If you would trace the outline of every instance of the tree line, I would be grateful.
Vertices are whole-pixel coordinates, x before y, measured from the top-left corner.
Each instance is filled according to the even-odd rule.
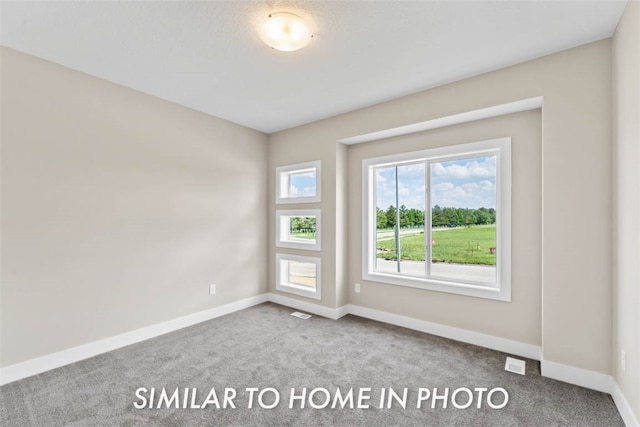
[[[479,225],[495,224],[496,220],[496,212],[494,208],[486,208],[482,207],[477,209],[445,207],[435,205],[432,210],[432,227],[445,227]],[[409,209],[404,205],[400,205],[399,212],[400,228],[414,228],[423,227],[425,222],[424,211],[414,208]],[[395,228],[397,217],[397,212],[395,206],[391,205],[385,211],[377,207],[377,229]]]
[[[315,233],[316,229],[316,217],[291,217],[290,222],[290,232],[307,233]]]

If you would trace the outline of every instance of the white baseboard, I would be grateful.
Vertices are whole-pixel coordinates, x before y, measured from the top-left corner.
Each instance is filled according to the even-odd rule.
[[[408,317],[364,307],[356,305],[348,305],[348,311],[350,314],[423,332],[447,338],[492,349],[511,354],[536,360],[540,360],[541,356],[541,348],[537,346],[481,333]]]
[[[5,367],[0,368],[0,386],[5,384],[63,366],[151,338],[187,327],[246,308],[269,301],[331,319],[339,319],[347,314],[351,314],[366,318],[448,338],[538,360],[540,359],[540,348],[535,346],[497,337],[385,312],[355,305],[347,305],[334,309],[317,304],[272,293],[267,293],[224,305],[122,334],[75,347]]]
[[[347,306],[344,306],[334,309],[328,307],[313,303],[273,293],[269,293],[267,294],[268,301],[285,306],[335,320],[347,314]]]
[[[345,316],[345,315],[350,314],[349,311],[349,305],[347,304],[336,309],[336,313],[338,317],[335,319],[338,319]]]
[[[613,390],[613,380],[611,376],[597,372],[545,360],[541,360],[541,375],[547,377],[591,389],[611,394]]]
[[[616,382],[614,380],[613,385],[613,390],[611,394],[615,404],[622,418],[625,423],[626,427],[640,427],[640,423],[639,419],[633,412],[630,405]]]
[[[458,328],[399,315],[355,305],[349,304],[334,309],[314,303],[292,298],[278,294],[268,293],[268,300],[275,303],[335,320],[350,314],[431,334],[512,354],[540,361],[541,355],[541,348],[537,346]]]
[[[256,296],[234,302],[153,325],[111,337],[75,347],[26,361],[0,368],[0,386],[5,384],[63,366],[151,338],[171,332],[246,308],[266,302],[268,293]]]

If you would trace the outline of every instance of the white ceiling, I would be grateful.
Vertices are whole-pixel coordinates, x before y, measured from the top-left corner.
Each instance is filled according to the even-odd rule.
[[[216,1],[90,1],[2,2],[0,44],[216,116],[269,133],[328,117],[607,37],[612,36],[627,0],[501,1],[439,1],[367,0],[337,1],[220,0]],[[291,11],[311,21],[315,37],[307,48],[296,52],[280,52],[263,45],[256,31],[269,12]]]

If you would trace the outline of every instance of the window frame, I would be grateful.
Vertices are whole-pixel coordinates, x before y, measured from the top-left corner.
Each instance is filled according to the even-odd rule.
[[[321,160],[282,166],[276,168],[276,204],[312,203],[321,201]],[[311,196],[290,197],[288,194],[288,187],[289,177],[298,173],[303,173],[311,170],[315,170],[315,195]]]
[[[321,223],[321,209],[295,209],[293,210],[276,210],[276,247],[280,247],[305,250],[320,251],[321,249],[321,232],[322,228]],[[287,217],[316,217],[316,234],[315,241],[308,242],[302,239],[293,240],[283,239],[283,233],[285,232],[289,234],[290,227],[283,227],[283,220]]]
[[[289,254],[281,253],[276,253],[276,290],[317,300],[320,300],[322,295],[321,268],[321,257],[312,257]],[[288,282],[288,269],[283,267],[283,261],[291,261],[315,264],[316,274],[315,278],[316,280],[315,289],[311,291],[308,287],[294,283]]]
[[[362,254],[362,279],[369,281],[502,301],[511,301],[511,137],[505,137],[488,140],[447,146],[366,159],[362,160],[362,213],[363,217]],[[374,168],[425,162],[425,206],[430,206],[429,200],[431,188],[429,177],[431,163],[484,155],[496,155],[496,247],[500,248],[496,254],[496,283],[492,285],[458,279],[438,277],[419,277],[375,271],[377,250],[376,194],[374,172]],[[431,236],[431,207],[425,210],[425,263],[430,262],[431,258],[430,240]]]

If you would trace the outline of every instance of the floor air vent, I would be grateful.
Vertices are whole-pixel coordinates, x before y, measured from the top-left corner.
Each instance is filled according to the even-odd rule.
[[[312,316],[308,314],[299,312],[296,311],[296,312],[291,313],[292,316],[300,318],[305,320],[311,318]]]
[[[505,370],[511,372],[522,375],[525,375],[525,361],[509,357],[507,357],[505,365]]]

